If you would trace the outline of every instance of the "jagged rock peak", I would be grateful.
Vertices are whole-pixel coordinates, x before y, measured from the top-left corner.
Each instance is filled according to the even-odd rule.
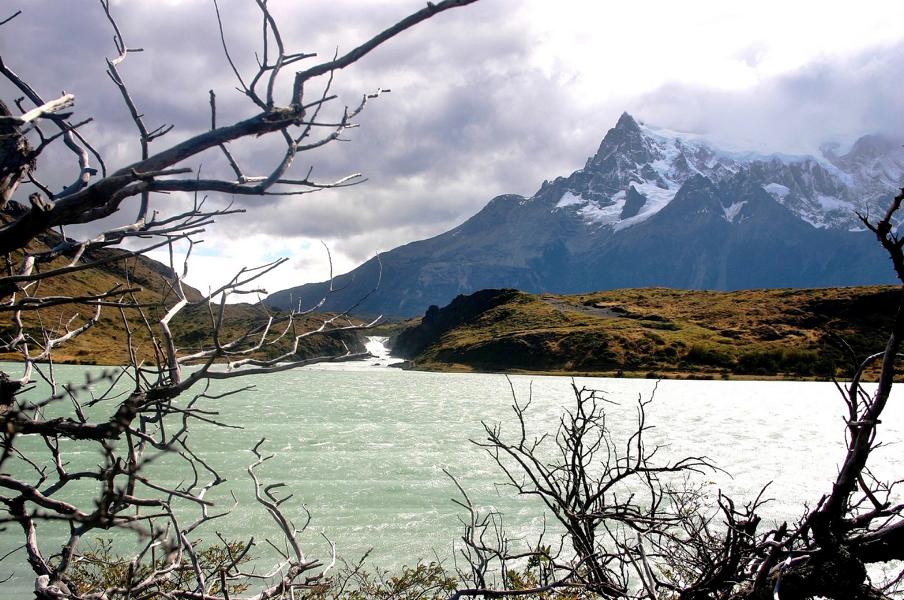
[[[626,112],[621,115],[614,127],[607,132],[595,156],[588,161],[588,168],[601,167],[610,168],[613,159],[618,159],[630,161],[636,164],[643,164],[655,159],[654,149],[638,124],[631,115]]]
[[[634,118],[627,112],[623,112],[619,118],[615,126],[615,129],[620,130],[625,130],[640,131],[639,126]]]

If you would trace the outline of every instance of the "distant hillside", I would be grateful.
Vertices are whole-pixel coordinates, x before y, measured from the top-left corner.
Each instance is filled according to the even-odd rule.
[[[134,300],[144,305],[143,311],[152,327],[156,328],[156,324],[175,300],[170,284],[174,277],[170,268],[147,257],[138,256],[106,263],[97,267],[42,281],[30,290],[36,296],[86,296],[117,289],[140,288],[134,295]],[[126,364],[129,358],[127,343],[128,334],[123,322],[123,316],[115,307],[103,307],[99,322],[76,338],[58,347],[53,354],[54,361],[87,364]],[[178,347],[187,353],[202,346],[211,347],[211,316],[206,305],[187,306],[170,324]],[[63,331],[66,323],[77,313],[71,327],[78,327],[94,314],[94,307],[85,305],[75,307],[70,305],[23,312],[23,322],[31,335],[40,337],[40,324],[57,332]],[[258,305],[232,304],[226,306],[222,339],[229,340],[266,322],[269,314],[277,318],[287,313]],[[337,332],[332,334],[312,336],[303,340],[300,346],[299,357],[308,357],[339,354],[346,352],[346,347],[356,351],[363,351],[362,339],[357,332]],[[153,360],[154,353],[142,314],[136,309],[127,309],[125,314],[138,360]],[[90,262],[123,255],[123,250],[107,248],[88,252],[81,258],[81,262]],[[298,321],[297,332],[317,328],[328,315],[312,314]],[[0,338],[10,338],[14,331],[11,312],[0,312]],[[282,342],[257,356],[275,355],[287,351],[291,336],[287,336]],[[186,295],[191,302],[202,299],[201,293],[186,285]],[[36,242],[44,247],[56,242],[52,235]],[[0,360],[20,360],[20,355],[0,353]],[[69,259],[63,258],[50,265],[56,267],[66,265]]]
[[[177,343],[186,354],[203,347],[209,348],[213,346],[209,314],[206,306],[196,305],[185,309],[173,323]],[[298,358],[308,358],[340,355],[349,350],[356,352],[365,352],[363,333],[355,331],[334,331],[303,338],[299,343]],[[256,304],[241,303],[226,305],[224,317],[225,325],[222,334],[223,339],[233,339],[266,323],[268,317],[273,317],[275,321],[289,313]],[[294,338],[293,332],[298,334],[319,328],[325,320],[331,317],[332,313],[313,313],[300,317],[296,317],[295,324],[279,342],[258,352],[254,356],[258,358],[272,358],[283,354],[289,350]],[[273,325],[268,339],[276,339],[286,330],[286,323]],[[341,320],[335,324],[340,326],[348,324],[349,320]],[[355,318],[350,320],[359,324]]]
[[[624,114],[606,135],[595,154],[576,172],[544,182],[533,196],[500,195],[461,225],[435,237],[397,247],[337,278],[325,308],[333,311],[355,305],[373,288],[382,265],[382,285],[359,305],[360,313],[390,316],[419,316],[430,304],[445,305],[457,295],[488,288],[516,288],[527,292],[571,294],[597,290],[653,286],[687,289],[737,290],[754,288],[847,286],[895,283],[894,273],[873,235],[864,229],[855,213],[881,215],[904,182],[904,150],[898,142],[874,135],[863,136],[842,156],[827,148],[822,157],[769,155],[723,151],[698,136],[652,128]],[[266,303],[285,309],[300,300],[309,307],[327,294],[329,283],[313,283],[271,294]]]
[[[883,348],[901,295],[898,287],[858,287],[850,288],[757,290],[730,292],[672,290],[659,288],[615,290],[570,296],[534,295],[512,290],[484,290],[469,296],[460,296],[444,308],[431,307],[420,323],[401,332],[395,340],[394,354],[410,360],[412,368],[428,370],[465,370],[507,372],[585,373],[610,375],[715,377],[742,376],[824,377],[847,374],[851,360],[842,343],[847,343],[859,358]]]

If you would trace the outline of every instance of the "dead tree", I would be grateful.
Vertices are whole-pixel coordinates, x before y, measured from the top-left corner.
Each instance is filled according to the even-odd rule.
[[[901,299],[885,349],[870,356],[855,366],[850,381],[846,386],[838,385],[848,409],[845,431],[847,449],[832,487],[795,527],[780,528],[767,540],[763,540],[755,561],[755,575],[738,598],[769,598],[772,589],[780,589],[781,599],[792,600],[821,596],[836,599],[873,599],[886,597],[886,592],[904,576],[904,570],[887,585],[875,584],[867,578],[866,565],[904,560],[904,508],[894,482],[876,481],[868,466],[869,456],[883,444],[877,438],[882,415],[890,396],[904,331],[904,287]],[[895,219],[904,200],[902,188],[881,220],[874,223],[861,214],[861,220],[888,253],[898,278],[904,283],[904,241],[895,232]],[[879,364],[877,389],[870,393],[861,385],[867,370]]]
[[[659,464],[656,449],[644,446],[646,401],[639,401],[636,429],[622,446],[612,438],[606,420],[605,399],[592,390],[574,388],[575,404],[561,419],[556,434],[531,437],[527,408],[514,399],[515,436],[505,436],[500,425],[485,425],[486,438],[477,442],[500,468],[505,482],[519,494],[537,497],[564,533],[557,552],[541,540],[516,553],[496,513],[480,514],[461,489],[466,515],[460,551],[468,567],[459,573],[469,587],[460,589],[453,597],[588,597],[696,600],[805,600],[820,597],[842,600],[877,600],[900,596],[904,569],[883,583],[869,580],[867,566],[882,564],[894,569],[895,561],[904,561],[904,509],[897,481],[878,481],[869,469],[869,456],[883,444],[877,437],[891,390],[904,332],[904,286],[901,301],[885,349],[854,364],[849,383],[836,383],[848,408],[845,429],[847,448],[832,488],[812,503],[800,520],[763,531],[760,514],[764,492],[743,506],[719,494],[715,507],[707,504],[695,485],[666,476],[713,468],[703,456]],[[904,188],[878,223],[860,218],[887,251],[899,278],[904,284],[904,240],[895,233],[895,219],[904,201]],[[871,393],[862,384],[868,372],[877,375],[878,383]]]
[[[231,58],[216,0],[210,10],[220,28],[222,51],[250,108],[247,118],[231,123],[218,122],[215,92],[211,89],[209,129],[170,146],[161,141],[173,127],[149,125],[123,70],[129,56],[140,49],[127,44],[108,0],[99,0],[98,18],[108,20],[113,38],[112,56],[107,60],[107,74],[134,123],[141,158],[130,164],[109,165],[81,131],[92,118],[73,118],[78,96],[69,93],[49,100],[1,57],[0,74],[22,96],[0,105],[0,250],[6,261],[0,280],[0,314],[8,323],[0,340],[0,353],[17,355],[24,364],[24,376],[14,378],[0,372],[0,412],[2,443],[0,462],[0,523],[21,529],[25,559],[34,576],[37,598],[226,598],[251,584],[248,598],[278,598],[292,589],[317,585],[329,565],[307,555],[298,540],[299,529],[283,512],[278,484],[262,484],[256,470],[267,458],[260,442],[253,450],[257,460],[248,468],[258,500],[286,541],[284,560],[269,574],[251,574],[242,570],[248,546],[223,545],[227,554],[213,565],[201,555],[192,533],[220,514],[204,497],[224,480],[191,446],[191,423],[201,421],[217,423],[214,406],[236,392],[213,394],[209,382],[290,369],[317,361],[356,359],[355,353],[300,359],[296,353],[300,340],[327,330],[362,328],[336,314],[315,330],[299,330],[300,312],[267,317],[262,324],[229,338],[224,325],[226,297],[254,291],[255,281],[284,261],[239,270],[234,278],[209,294],[199,294],[183,283],[189,263],[176,264],[173,248],[176,243],[192,245],[216,217],[242,211],[234,207],[209,208],[205,194],[244,196],[293,196],[360,183],[358,173],[333,182],[317,182],[310,174],[294,175],[291,168],[301,154],[336,141],[380,90],[364,95],[357,106],[332,109],[338,98],[330,91],[334,76],[398,34],[439,13],[476,0],[447,0],[427,5],[343,55],[317,63],[315,55],[291,50],[265,0],[254,0],[260,19],[253,27],[261,32],[257,71],[242,74]],[[108,391],[91,397],[85,387],[57,381],[52,368],[54,353],[109,317],[121,320],[129,362],[95,382]],[[83,590],[73,579],[85,536],[112,529],[133,530],[143,545],[116,581]],[[156,248],[169,248],[171,259],[162,298],[150,299],[130,278],[129,260]],[[186,354],[178,347],[174,323],[189,306],[209,307],[211,344]],[[77,295],[46,293],[57,282],[115,262],[125,275],[118,284]],[[282,141],[282,153],[267,173],[245,173],[230,147],[260,144],[263,137]],[[40,175],[46,149],[60,145],[71,154],[74,171],[71,182],[57,192],[42,183]],[[162,485],[146,475],[146,464],[162,453],[180,457],[193,477],[174,488]],[[67,236],[65,227],[97,222],[115,213],[129,213],[129,222],[80,241]],[[66,455],[69,439],[98,450],[102,464],[86,470],[72,470]],[[233,176],[217,180],[193,171],[200,153],[217,150]],[[161,214],[153,207],[158,193],[184,192],[195,199],[179,214]],[[62,522],[70,533],[61,548],[48,548],[38,533],[37,523]],[[70,500],[69,489],[84,481],[96,481],[97,495],[80,505]],[[37,377],[51,385],[52,394],[40,402],[22,395]],[[22,451],[23,435],[43,439],[43,452]],[[286,350],[261,357],[260,351],[281,342]],[[179,506],[194,506],[195,517],[187,521]],[[70,407],[64,416],[47,416],[64,405]],[[121,245],[136,248],[113,252],[104,249]],[[278,98],[278,89],[291,88],[287,98]]]
[[[529,400],[522,405],[513,392],[513,410],[516,418],[514,435],[505,436],[501,425],[484,424],[486,439],[474,442],[485,449],[504,475],[504,483],[519,494],[537,497],[562,532],[555,551],[541,539],[526,550],[514,554],[504,533],[486,540],[487,524],[499,518],[495,515],[478,516],[466,495],[460,504],[469,510],[462,551],[474,575],[464,577],[476,587],[460,590],[458,596],[531,595],[559,590],[567,595],[579,590],[581,594],[610,598],[646,597],[654,584],[650,554],[654,545],[673,536],[674,530],[685,519],[682,511],[683,487],[673,485],[686,475],[714,469],[704,456],[693,456],[657,463],[663,447],[646,445],[649,428],[645,411],[651,399],[638,399],[634,433],[622,442],[615,439],[608,425],[605,405],[610,402],[599,391],[573,386],[574,404],[562,414],[555,434],[530,435]],[[513,582],[509,570],[527,558],[540,568],[540,577],[529,577],[530,586],[524,587],[524,580]],[[498,567],[501,590],[487,589],[488,566]]]
[[[794,525],[783,524],[774,530],[761,534],[748,552],[748,565],[735,576],[740,585],[722,585],[723,596],[739,599],[780,598],[784,600],[802,600],[818,596],[840,600],[872,600],[889,598],[904,576],[904,569],[887,582],[873,582],[867,575],[868,565],[883,564],[891,566],[904,558],[904,504],[901,500],[897,481],[878,481],[869,469],[869,456],[883,444],[878,438],[882,414],[889,400],[904,330],[904,291],[903,287],[901,299],[885,348],[855,364],[848,384],[836,383],[847,407],[845,431],[847,449],[832,487],[820,498],[813,498],[814,506]],[[904,198],[904,188],[892,201],[885,215],[876,223],[861,215],[861,220],[888,253],[898,278],[904,283],[904,241],[894,232],[896,219]],[[871,393],[863,385],[864,376],[878,364],[877,385]]]

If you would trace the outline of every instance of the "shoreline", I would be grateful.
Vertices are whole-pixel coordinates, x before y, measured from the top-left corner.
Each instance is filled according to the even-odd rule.
[[[571,377],[589,377],[619,379],[644,379],[722,381],[783,381],[806,382],[830,382],[834,379],[830,377],[789,375],[779,373],[771,374],[759,374],[725,373],[721,371],[699,371],[685,370],[663,371],[625,370],[586,371],[552,370],[537,370],[512,368],[504,370],[486,370],[458,363],[434,363],[411,365],[409,360],[393,366],[406,371],[441,373],[467,373],[509,375],[525,375]],[[863,382],[875,382],[873,377],[864,377]]]
[[[513,368],[502,370],[487,370],[459,363],[450,364],[432,363],[411,366],[411,362],[400,358],[398,362],[385,367],[408,371],[438,373],[466,373],[508,375],[527,375],[561,377],[587,377],[621,379],[661,379],[665,380],[736,381],[786,381],[809,382],[830,382],[833,378],[812,376],[806,377],[777,374],[748,374],[726,373],[719,371],[695,371],[685,370],[663,371],[623,370],[587,371],[550,370],[537,370]],[[127,365],[99,362],[87,362],[79,360],[55,360],[52,364],[107,368],[123,368]],[[0,363],[24,364],[24,361],[0,357]],[[873,378],[864,378],[864,382],[872,382]],[[48,361],[37,361],[37,364],[48,364]]]

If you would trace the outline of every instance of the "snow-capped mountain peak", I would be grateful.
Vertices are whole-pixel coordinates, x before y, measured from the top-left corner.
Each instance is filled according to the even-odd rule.
[[[624,113],[607,133],[595,155],[589,158],[584,168],[553,183],[559,194],[552,206],[553,210],[575,211],[588,225],[609,227],[617,231],[644,221],[669,204],[683,184],[693,176],[702,176],[717,184],[742,175],[750,178],[781,204],[806,221],[819,228],[856,229],[860,227],[855,211],[876,213],[904,183],[904,147],[882,136],[870,135],[861,137],[846,154],[838,157],[833,146],[826,146],[821,157],[810,156],[768,155],[722,150],[700,135],[677,132],[638,123],[630,114]],[[734,223],[738,212],[726,210],[725,219]]]
[[[870,232],[847,230],[859,225],[852,209],[884,209],[904,178],[904,156],[897,144],[876,136],[864,137],[844,153],[828,147],[822,156],[767,155],[727,150],[701,136],[654,128],[624,113],[581,170],[545,183],[531,198],[508,193],[491,199],[480,211],[450,231],[391,250],[334,280],[276,293],[267,300],[275,306],[292,306],[292,297],[328,297],[324,310],[343,310],[354,303],[363,314],[420,315],[429,304],[446,305],[455,295],[490,288],[512,287],[533,292],[572,293],[615,288],[651,286],[704,289],[745,289],[763,287],[808,287],[889,283],[897,280],[885,254]],[[384,283],[373,293],[372,282],[380,277]]]

